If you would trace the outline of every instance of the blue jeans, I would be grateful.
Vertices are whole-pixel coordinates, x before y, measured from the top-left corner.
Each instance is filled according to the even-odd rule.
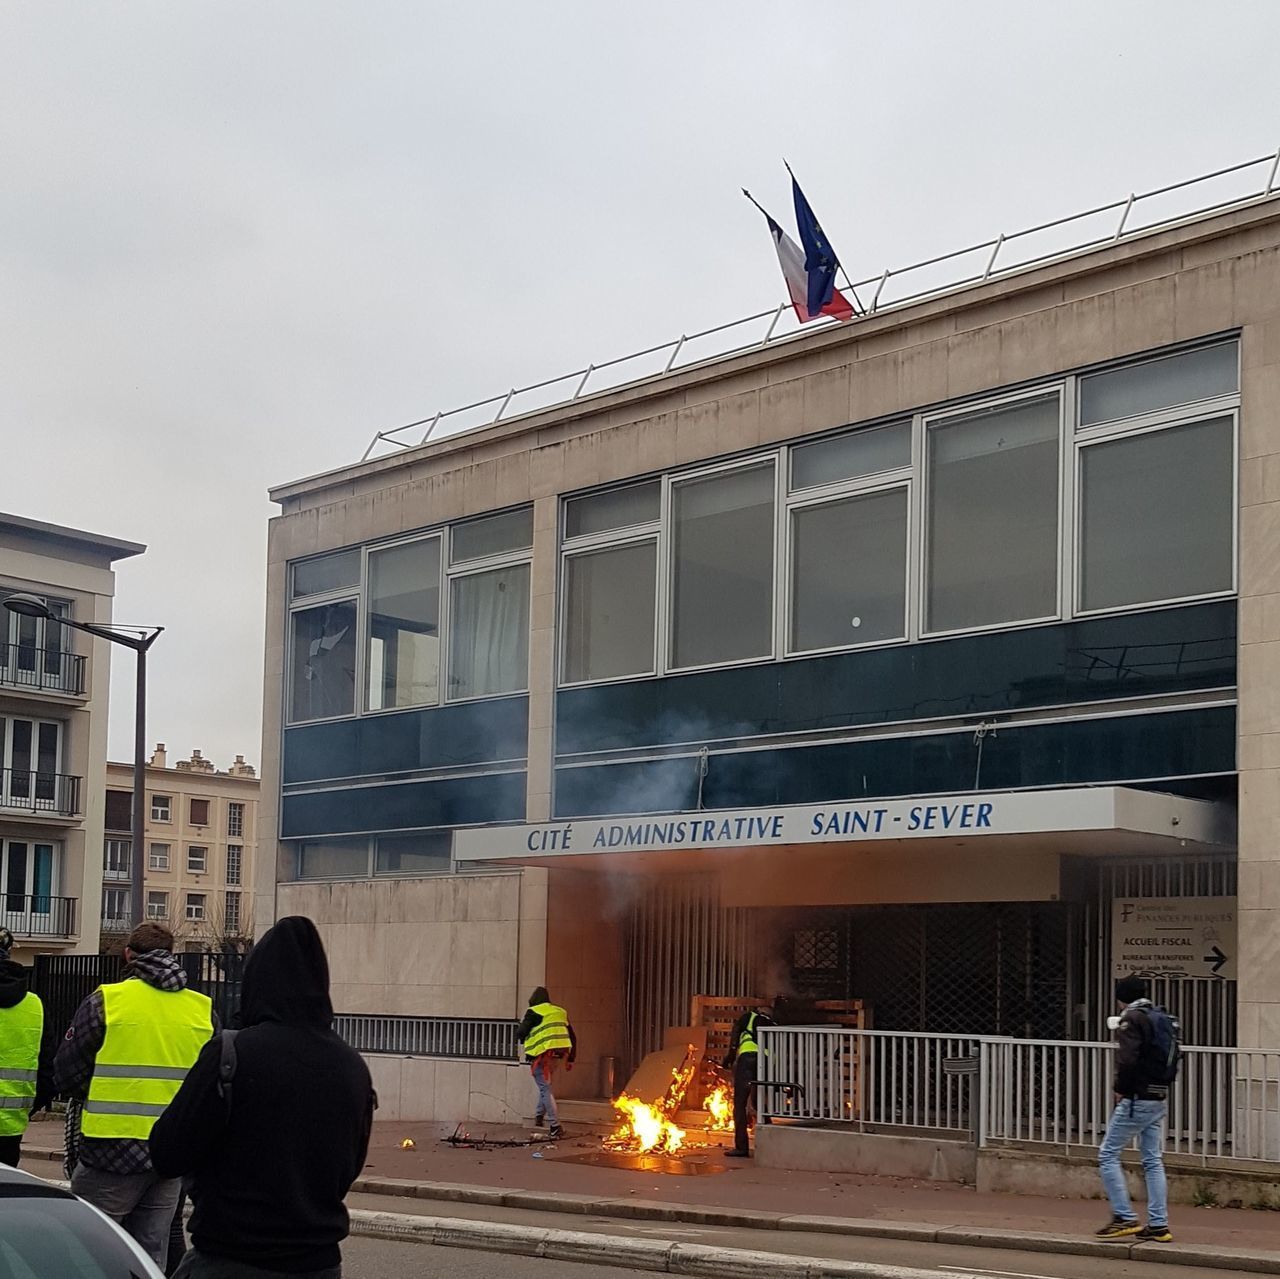
[[[1162,1101],[1125,1099],[1117,1103],[1099,1151],[1099,1164],[1102,1182],[1115,1217],[1129,1222],[1137,1219],[1129,1197],[1120,1160],[1121,1153],[1134,1138],[1138,1139],[1146,1188],[1148,1224],[1154,1227],[1165,1227],[1168,1223],[1167,1181],[1163,1161],[1163,1144],[1166,1103]]]
[[[532,1075],[538,1090],[538,1099],[535,1116],[545,1116],[550,1127],[558,1127],[558,1115],[555,1099],[552,1092],[550,1072],[547,1068],[545,1060],[540,1060],[532,1067]]]

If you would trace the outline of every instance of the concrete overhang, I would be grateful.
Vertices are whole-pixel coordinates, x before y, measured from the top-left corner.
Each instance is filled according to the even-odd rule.
[[[987,849],[993,852],[1093,856],[1194,855],[1227,850],[1235,846],[1235,815],[1231,805],[1120,786],[1104,786],[1032,791],[990,792],[779,807],[576,819],[527,825],[478,827],[455,831],[454,850],[458,863],[577,867],[642,872],[713,869],[735,853],[769,851],[781,857],[820,852],[826,856],[927,848],[933,851]]]

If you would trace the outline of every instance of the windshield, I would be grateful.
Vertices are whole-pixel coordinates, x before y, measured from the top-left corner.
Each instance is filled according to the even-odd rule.
[[[42,1195],[0,1197],[0,1279],[147,1279],[147,1274],[129,1249],[107,1223],[78,1200]]]

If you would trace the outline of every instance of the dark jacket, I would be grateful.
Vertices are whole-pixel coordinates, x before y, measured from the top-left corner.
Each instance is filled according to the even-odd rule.
[[[229,1107],[217,1089],[222,1044],[217,1037],[207,1046],[151,1134],[151,1157],[162,1176],[191,1176],[194,1208],[190,1228],[196,1250],[282,1274],[338,1267],[341,1243],[350,1228],[344,1198],[364,1165],[376,1102],[369,1072],[360,1056],[333,1033],[327,961],[317,929],[309,919],[291,916],[276,923],[255,946],[245,967],[239,1030],[234,1042],[237,1064]]]
[[[0,964],[0,1009],[12,1008],[21,1002],[29,992],[29,974],[26,968],[12,960],[2,960]],[[53,1075],[53,1046],[56,1041],[46,1024],[39,1055],[36,1096],[32,1106],[32,1113],[47,1108],[54,1096]]]
[[[1141,999],[1127,1006],[1122,1014],[1116,1037],[1114,1092],[1121,1097],[1140,1097],[1154,1087],[1162,1094],[1167,1092],[1167,1086],[1153,1083],[1148,1077],[1144,1062],[1144,1048],[1151,1040],[1153,1032],[1150,1020],[1145,1010],[1153,1006],[1150,1000]]]

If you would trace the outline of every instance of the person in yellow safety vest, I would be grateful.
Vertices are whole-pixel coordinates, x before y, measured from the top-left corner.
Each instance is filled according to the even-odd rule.
[[[552,1003],[546,988],[540,986],[529,996],[529,1006],[516,1033],[538,1090],[538,1098],[535,1114],[535,1125],[541,1127],[546,1121],[552,1140],[563,1136],[552,1088],[552,1076],[559,1063],[564,1060],[567,1071],[572,1069],[576,1056],[576,1036],[565,1008]]]
[[[758,1077],[759,1044],[755,1035],[759,1027],[774,1025],[772,1004],[764,1003],[741,1014],[731,1030],[729,1050],[724,1060],[724,1067],[733,1069],[734,1140],[734,1149],[725,1152],[728,1157],[750,1158],[748,1109],[754,1102],[755,1083]]]
[[[28,971],[9,957],[13,943],[12,933],[0,928],[0,1163],[17,1167],[21,1153],[21,1144],[31,1113],[47,1107],[51,1099],[50,1054],[42,1051],[44,1012],[41,1000],[28,990]]]
[[[178,1091],[185,1076],[217,1027],[209,997],[187,989],[187,975],[172,954],[173,936],[162,924],[147,921],[134,929],[125,945],[125,979],[99,987],[80,1005],[54,1060],[55,1085],[61,1092],[83,1100],[80,1128],[79,1160],[72,1174],[71,1190],[121,1224],[162,1267],[181,1186],[180,1178],[161,1178],[151,1163],[148,1141],[154,1123]]]

